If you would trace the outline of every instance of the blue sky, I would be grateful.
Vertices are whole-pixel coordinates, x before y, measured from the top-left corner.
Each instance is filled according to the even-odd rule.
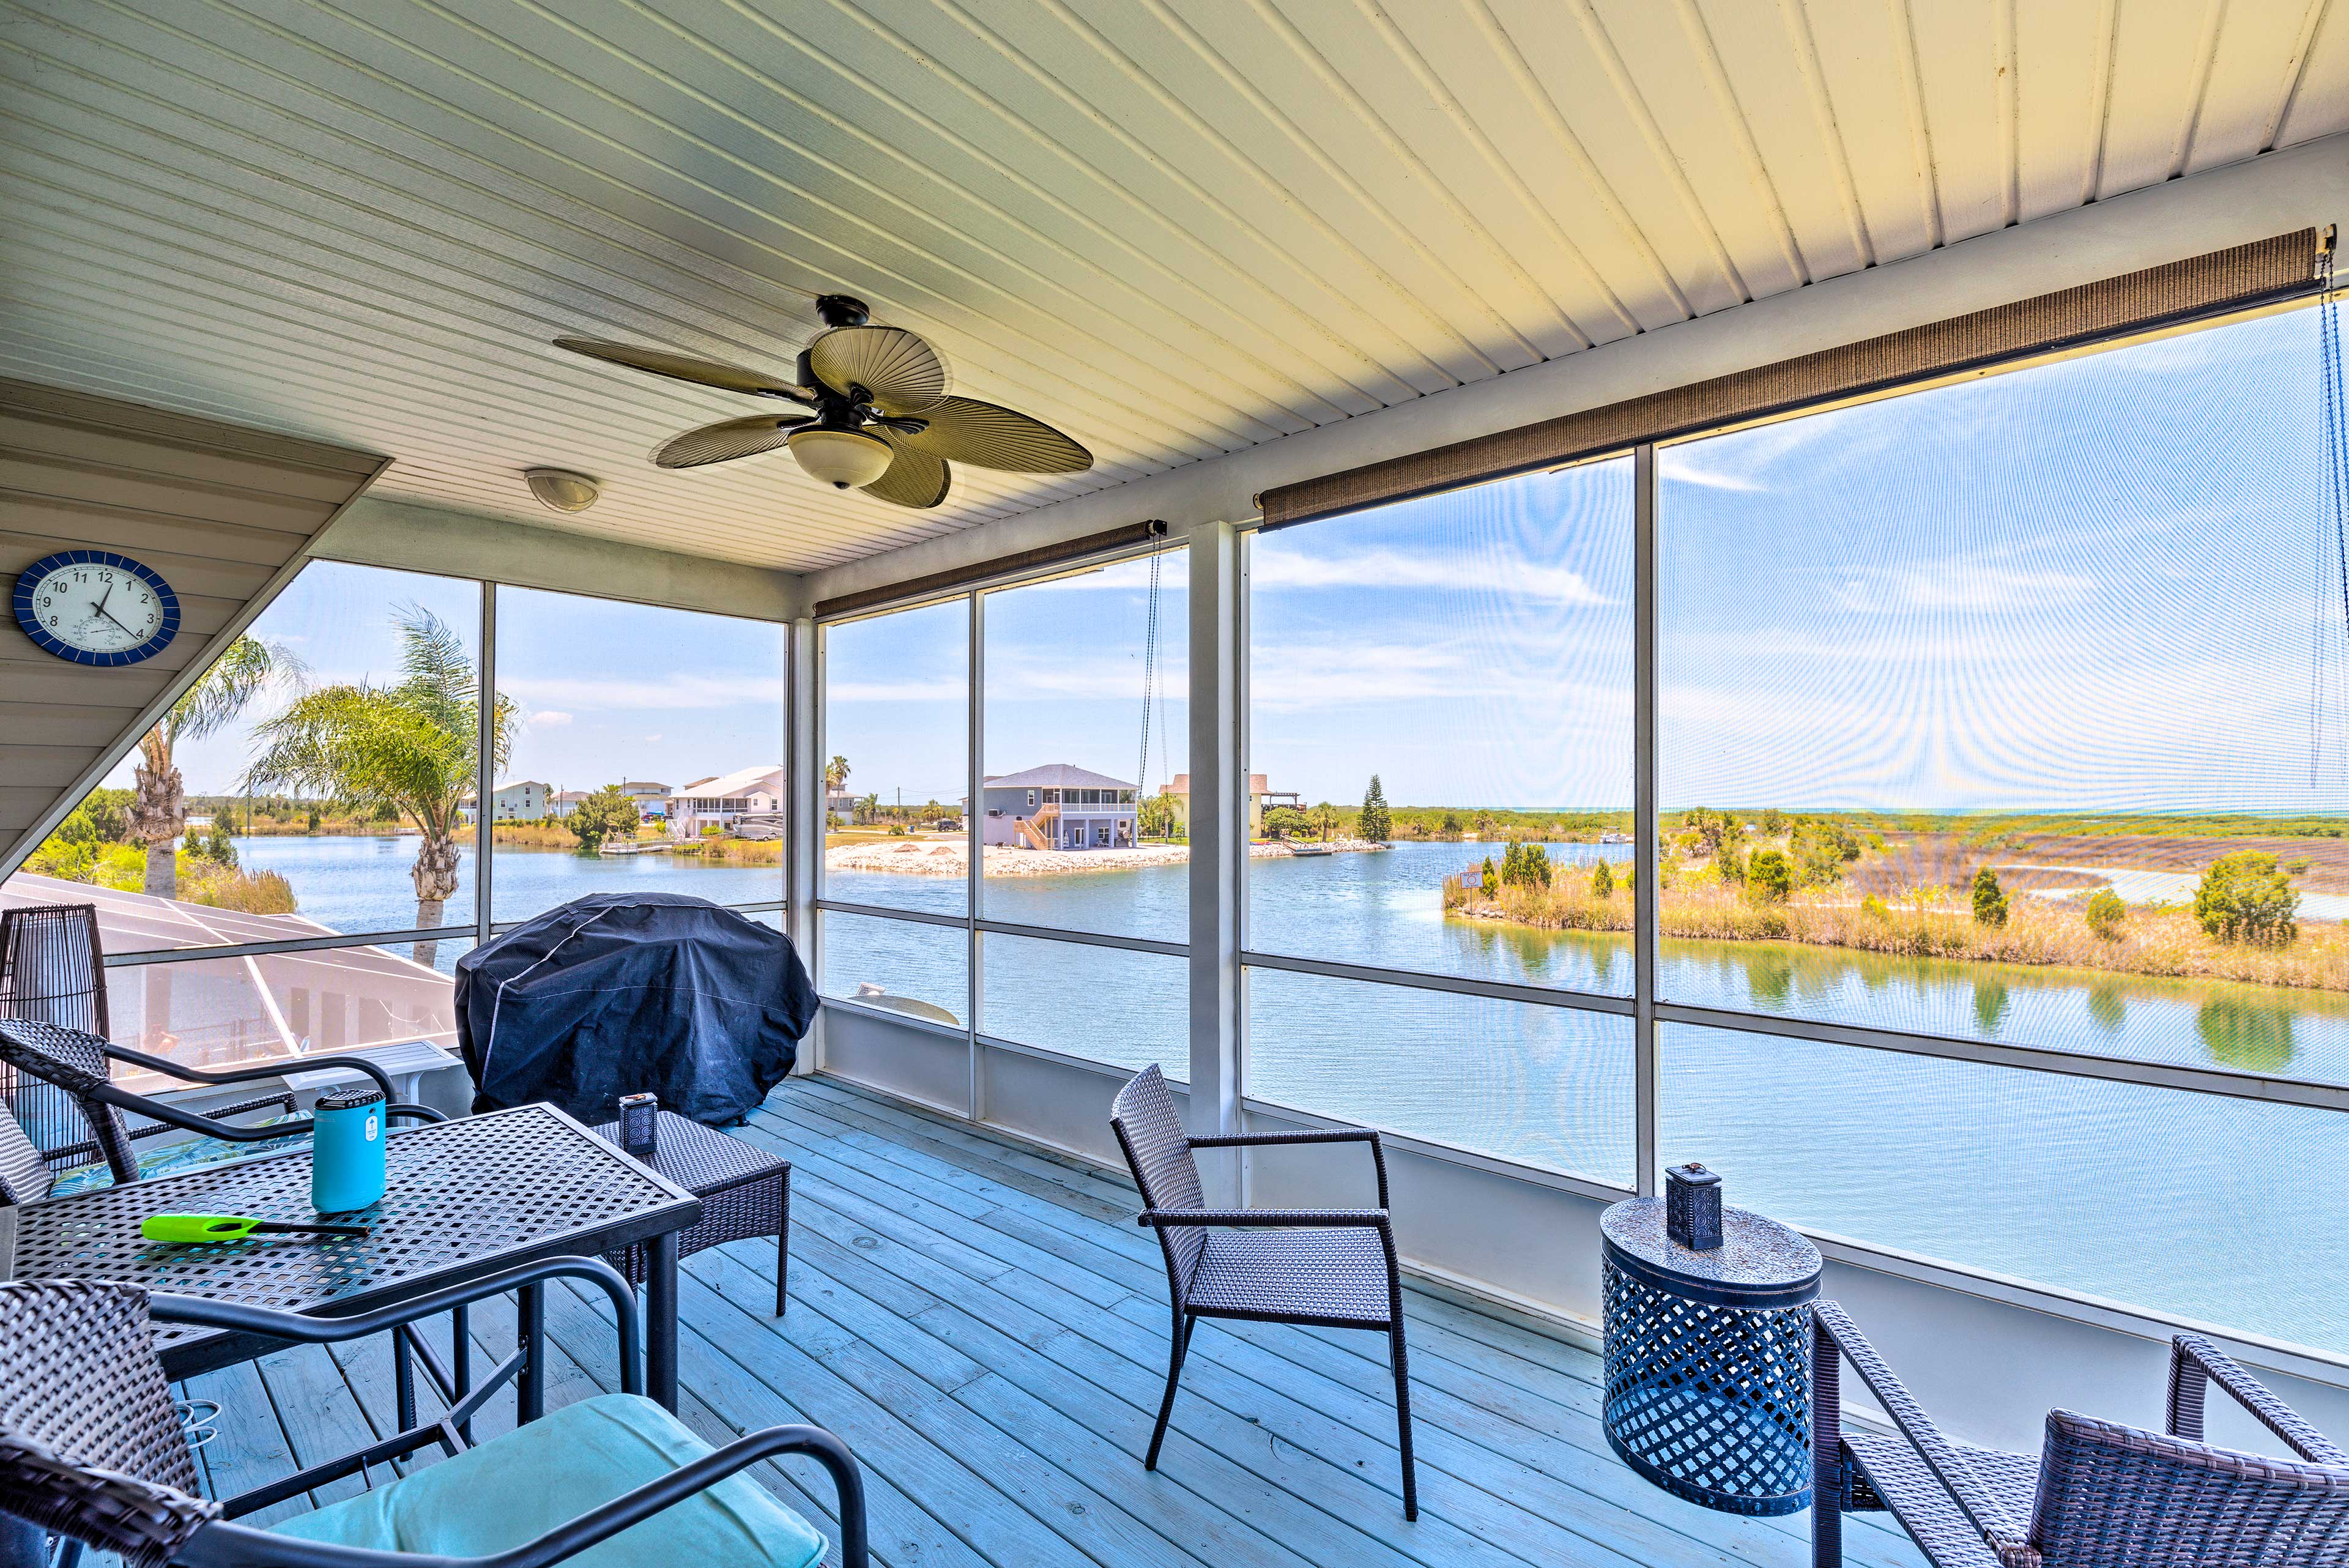
[[[2306,309],[1666,448],[1660,460],[1664,802],[1982,810],[2349,810],[2349,729],[2337,586],[2321,577],[2316,314]],[[1373,771],[1398,804],[1626,806],[1630,799],[1631,483],[1627,457],[1254,537],[1250,544],[1252,768],[1313,800],[1357,801]],[[530,717],[510,774],[574,789],[647,774],[669,784],[782,758],[781,636],[760,624],[507,588],[501,593],[502,682]],[[988,772],[1066,762],[1131,779],[1141,745],[1148,564],[1135,561],[988,597]],[[850,759],[852,789],[916,801],[963,794],[967,612],[958,602],[833,628],[827,750]],[[342,566],[309,568],[256,628],[298,651],[317,680],[385,676],[392,667],[391,606],[414,599],[469,628],[477,612],[471,585]],[[1151,788],[1185,768],[1185,566],[1179,548],[1164,556]],[[241,733],[184,749],[191,791],[225,789],[243,765]],[[2313,639],[2322,638],[2323,768],[2311,785]]]

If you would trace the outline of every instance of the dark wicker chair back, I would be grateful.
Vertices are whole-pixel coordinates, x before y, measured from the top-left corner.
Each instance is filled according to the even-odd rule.
[[[12,1205],[33,1202],[49,1194],[54,1176],[39,1150],[36,1148],[11,1115],[0,1108],[0,1203]]]
[[[0,911],[0,1016],[51,1023],[106,1038],[110,1033],[108,999],[102,967],[102,948],[94,905],[33,906]],[[36,1147],[46,1150],[89,1144],[94,1136],[70,1096],[40,1078],[24,1079],[11,1065],[0,1061],[0,1094]]]
[[[95,1097],[94,1092],[107,1085],[110,1072],[99,1038],[73,1028],[38,1021],[0,1019],[0,1060],[24,1079],[39,1080],[67,1095],[119,1184],[137,1180],[137,1158],[129,1124],[119,1109]]]
[[[1166,1082],[1154,1063],[1128,1083],[1113,1100],[1112,1123],[1146,1208],[1163,1210],[1203,1210],[1206,1205],[1195,1162]],[[1158,1230],[1175,1302],[1185,1300],[1208,1234],[1202,1228],[1159,1226]]]
[[[2192,1568],[2212,1563],[2257,1563],[2264,1568],[2337,1568],[2349,1562],[2349,1469],[2269,1459],[2055,1410],[2049,1415],[2031,1539],[2043,1568]]]
[[[157,1568],[222,1509],[198,1497],[195,1467],[152,1345],[146,1293],[127,1285],[67,1280],[0,1284],[0,1511],[119,1555],[133,1568]]]

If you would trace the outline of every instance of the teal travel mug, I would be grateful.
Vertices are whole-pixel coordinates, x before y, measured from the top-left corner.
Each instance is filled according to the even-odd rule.
[[[379,1200],[386,1191],[386,1097],[375,1087],[332,1090],[317,1097],[313,1111],[313,1206],[320,1213],[340,1213],[361,1210]]]

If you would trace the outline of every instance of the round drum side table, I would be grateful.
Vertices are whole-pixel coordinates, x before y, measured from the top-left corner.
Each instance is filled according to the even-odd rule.
[[[1650,1197],[1615,1204],[1602,1217],[1605,1402],[1604,1428],[1612,1450],[1644,1479],[1676,1496],[1722,1511],[1750,1516],[1781,1516],[1810,1506],[1812,1474],[1810,1415],[1811,1325],[1808,1305],[1818,1294],[1822,1258],[1811,1242],[1783,1225],[1744,1210],[1722,1210],[1723,1246],[1700,1251],[1677,1245],[1666,1237],[1664,1200]]]

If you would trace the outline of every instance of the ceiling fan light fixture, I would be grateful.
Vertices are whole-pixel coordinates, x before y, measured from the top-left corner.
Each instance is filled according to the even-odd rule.
[[[895,455],[892,448],[883,441],[858,431],[816,427],[796,430],[788,439],[788,447],[808,475],[837,488],[862,487],[880,479],[890,466]]]
[[[600,483],[588,476],[574,472],[548,468],[534,468],[525,471],[524,477],[532,494],[550,509],[567,514],[583,512],[594,504],[600,496]]]

